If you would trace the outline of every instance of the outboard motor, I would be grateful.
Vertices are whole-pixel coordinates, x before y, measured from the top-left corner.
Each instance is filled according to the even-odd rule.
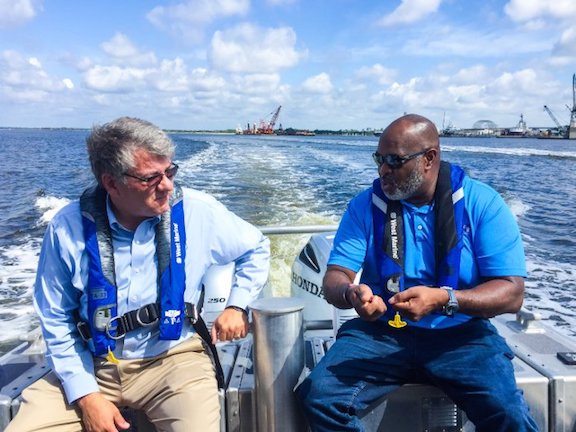
[[[292,264],[291,279],[291,296],[302,300],[304,304],[303,317],[304,322],[330,322],[333,329],[337,331],[341,324],[349,319],[358,316],[353,309],[336,309],[326,301],[322,288],[322,283],[333,242],[335,232],[325,232],[312,235]],[[209,268],[204,277],[203,282],[205,292],[202,315],[209,329],[213,322],[226,306],[234,274],[234,263],[223,266],[213,266]],[[359,280],[360,273],[359,271],[355,283]]]
[[[291,295],[302,300],[305,306],[303,313],[304,321],[321,321],[333,319],[333,307],[326,302],[322,288],[322,283],[323,277],[326,271],[327,263],[335,234],[334,232],[329,232],[312,235],[295,260],[292,266],[291,279]]]
[[[227,303],[234,276],[234,262],[226,265],[213,265],[207,270],[203,278],[204,294],[204,299],[202,311],[202,316],[209,330],[213,322],[224,309]]]
[[[347,320],[357,316],[355,309],[338,309],[329,304],[325,299],[322,287],[322,282],[326,269],[335,234],[334,231],[312,235],[292,265],[291,286],[291,295],[304,301],[303,317],[305,322],[322,321],[331,321],[335,332],[339,329],[340,325]],[[357,281],[360,274],[358,272]]]

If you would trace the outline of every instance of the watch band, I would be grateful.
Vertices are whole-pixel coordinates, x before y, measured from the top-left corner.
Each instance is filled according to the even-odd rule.
[[[459,310],[459,306],[458,301],[456,297],[455,292],[451,287],[443,286],[442,289],[446,290],[449,296],[448,302],[443,306],[442,311],[445,315],[452,317]]]

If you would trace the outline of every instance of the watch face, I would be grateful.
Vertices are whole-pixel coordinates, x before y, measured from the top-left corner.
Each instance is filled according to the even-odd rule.
[[[447,306],[446,304],[445,313],[450,316],[455,314],[458,310],[458,305],[456,305],[449,303]]]

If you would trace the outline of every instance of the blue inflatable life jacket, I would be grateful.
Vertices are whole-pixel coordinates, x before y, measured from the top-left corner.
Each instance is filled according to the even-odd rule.
[[[434,231],[435,241],[436,287],[446,286],[458,290],[461,252],[463,245],[463,231],[465,215],[464,193],[462,185],[466,173],[459,167],[442,161],[434,197],[435,226]],[[375,251],[380,275],[381,285],[376,293],[386,300],[396,293],[405,290],[404,263],[404,240],[403,207],[400,201],[389,200],[382,191],[379,179],[375,179],[372,188],[372,206]],[[433,312],[418,322],[419,327],[441,327],[450,326],[449,322],[442,323],[446,317]],[[389,307],[382,320],[390,320],[394,313],[393,308]]]
[[[115,276],[112,237],[106,207],[106,192],[100,185],[85,190],[80,199],[80,203],[85,241],[85,249],[89,259],[88,284],[85,290],[87,296],[89,337],[82,335],[95,355],[102,355],[115,349],[115,340],[122,338],[128,325],[121,321],[130,315],[118,316],[117,303],[117,289]],[[160,339],[175,340],[180,338],[184,319],[186,315],[184,303],[186,238],[181,187],[176,185],[171,198],[171,210],[162,215],[156,229],[156,241],[158,269],[159,302],[154,308],[142,309],[154,321],[159,320]],[[137,310],[133,319],[141,323],[141,311]],[[119,333],[119,324],[123,327]]]

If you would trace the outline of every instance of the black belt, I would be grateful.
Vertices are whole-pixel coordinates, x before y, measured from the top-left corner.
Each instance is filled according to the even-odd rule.
[[[145,327],[155,325],[159,320],[161,316],[160,311],[160,305],[157,303],[152,303],[135,310],[127,312],[123,315],[111,319],[109,323],[116,322],[116,336],[110,335],[108,325],[106,331],[109,336],[114,339],[119,339],[125,336],[126,333]],[[204,321],[199,313],[195,304],[185,302],[184,310],[184,316],[189,319],[194,329],[201,337],[210,349],[216,370],[216,376],[219,388],[224,388],[224,376],[215,345],[212,343],[210,334]],[[83,340],[87,342],[91,339],[91,334],[89,324],[84,321],[77,322],[77,328]]]

